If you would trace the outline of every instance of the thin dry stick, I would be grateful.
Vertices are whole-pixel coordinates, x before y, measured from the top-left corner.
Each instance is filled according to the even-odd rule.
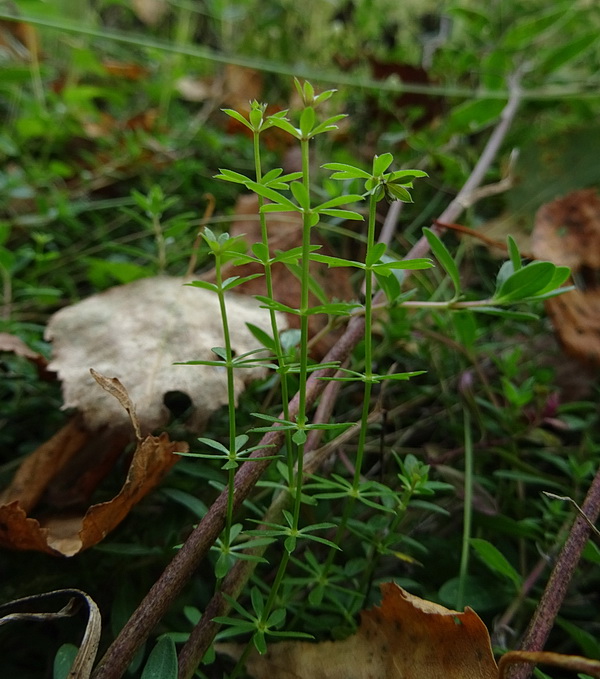
[[[488,170],[499,151],[501,145],[507,132],[511,125],[522,98],[522,91],[520,85],[520,73],[518,70],[509,80],[509,99],[500,116],[500,121],[493,131],[482,153],[471,174],[458,194],[439,217],[438,222],[455,222],[464,209],[471,204],[472,195],[483,181]],[[407,255],[405,259],[412,259],[424,257],[429,250],[428,240],[423,235]],[[446,230],[436,225],[433,229],[440,235]],[[410,275],[411,271],[405,271],[406,276]]]
[[[596,523],[600,514],[600,468],[599,468],[589,490],[581,509],[586,518],[578,515],[563,547],[538,605],[526,632],[521,648],[525,651],[542,651],[552,628],[583,550],[591,532],[589,522]],[[532,672],[532,667],[528,665],[520,665],[508,671],[511,679],[528,679]]]
[[[91,679],[120,679],[141,645],[150,635],[154,627],[166,613],[173,600],[178,596],[224,527],[228,492],[223,491],[148,593],[104,655],[93,674]],[[514,117],[521,97],[517,74],[510,82],[511,96],[473,172],[457,196],[439,218],[443,221],[455,221],[464,208],[464,201],[480,184],[497,153]],[[270,462],[251,459],[241,466],[235,477],[234,510],[239,509]],[[323,360],[325,362],[344,362],[364,334],[364,320],[360,315],[351,319],[344,334]],[[327,384],[320,377],[333,375],[333,370],[321,370],[313,372],[307,383],[306,404],[311,408]],[[272,446],[272,450],[278,449],[283,443],[283,433],[269,432],[260,442],[261,446]],[[428,250],[428,241],[423,236],[405,257],[411,259],[424,256]],[[298,394],[290,402],[289,416],[293,418],[297,414]],[[262,455],[259,449],[251,457]]]

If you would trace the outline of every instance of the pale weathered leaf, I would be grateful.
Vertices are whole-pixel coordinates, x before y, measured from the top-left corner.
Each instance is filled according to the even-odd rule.
[[[90,373],[91,368],[104,375],[119,378],[134,404],[143,434],[167,424],[170,414],[163,400],[166,394],[178,391],[188,396],[192,405],[187,425],[191,431],[200,431],[212,412],[227,403],[226,373],[224,368],[216,366],[182,366],[175,363],[193,360],[217,360],[211,348],[223,346],[222,326],[217,297],[211,292],[183,285],[182,278],[157,277],[139,280],[127,285],[116,287],[59,311],[49,321],[45,337],[53,341],[53,359],[50,367],[57,372],[63,384],[64,407],[79,409],[89,429],[130,427],[127,413],[115,398],[97,385]],[[247,321],[271,334],[267,312],[252,298],[231,294],[227,304],[233,348],[237,356],[260,347],[246,326]],[[236,398],[248,382],[265,375],[263,368],[236,369],[235,379]]]

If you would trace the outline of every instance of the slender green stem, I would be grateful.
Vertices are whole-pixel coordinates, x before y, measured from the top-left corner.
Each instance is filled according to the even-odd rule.
[[[310,221],[311,215],[304,213],[303,218],[303,227],[302,248],[300,316],[301,323],[300,330],[300,358],[298,396],[298,409],[296,420],[301,428],[306,422],[307,395],[306,390],[308,375],[308,328],[310,245],[311,227]],[[289,433],[285,440],[290,444],[288,448],[288,463],[290,471],[289,479],[291,484],[295,472],[295,483],[293,508],[292,533],[298,530],[300,516],[303,472],[304,443],[298,443],[295,470],[293,465],[291,438]],[[290,552],[285,548],[261,616],[261,624],[266,622],[275,605],[281,584],[285,575],[290,558]],[[303,181],[308,191],[310,187],[309,158],[309,140],[301,140]],[[233,670],[234,678],[240,672],[243,661],[252,642],[249,641],[245,651]],[[261,228],[263,228],[263,243],[266,236],[266,226],[261,219]],[[280,357],[284,358],[279,344]],[[255,134],[255,155],[257,150]],[[257,165],[257,178],[260,170]],[[272,296],[272,287],[268,295]],[[284,398],[285,407],[288,399]],[[282,378],[282,387],[285,380]]]
[[[311,223],[311,213],[304,212],[303,219],[301,273],[300,327],[300,349],[299,382],[298,386],[299,398],[297,421],[299,427],[304,427],[307,421],[306,408],[306,386],[308,375],[308,343],[309,339],[308,326],[309,294]],[[293,519],[292,529],[297,531],[301,505],[301,494],[303,478],[303,468],[304,442],[297,445],[296,472],[296,488],[294,500]],[[303,139],[301,143],[302,168],[303,183],[309,193],[310,187],[309,140]]]
[[[274,343],[277,362],[280,368],[282,408],[284,419],[289,419],[289,403],[290,399],[287,375],[284,370],[286,359],[281,342],[277,322],[276,313],[273,309],[269,309],[270,322]],[[254,154],[256,181],[260,182],[262,175],[261,153],[259,139],[261,133],[255,130],[253,135],[254,147]],[[258,194],[259,216],[262,242],[266,249],[269,253],[269,239],[266,216],[260,209],[264,203],[264,198]],[[268,257],[264,264],[265,281],[267,296],[271,299],[275,299],[273,286],[272,265]],[[285,438],[287,451],[292,451],[291,433],[286,431]],[[290,469],[289,479],[292,479],[293,465]],[[293,459],[288,453],[288,460]]]
[[[215,263],[217,292],[222,322],[226,360],[229,430],[229,451],[230,459],[234,459],[237,453],[236,448],[236,413],[235,402],[233,357],[225,297],[223,287],[221,255],[217,254]],[[224,535],[224,545],[228,549],[230,541],[230,533],[233,520],[234,490],[235,468],[229,468],[228,473],[228,496],[226,520]]]
[[[363,403],[361,417],[361,424],[358,441],[352,489],[352,493],[345,504],[334,541],[338,546],[341,542],[358,496],[368,428],[368,421],[370,410],[373,371],[372,370],[372,347],[373,275],[372,270],[368,265],[365,269],[365,292],[364,315],[365,320],[364,343],[364,384]],[[369,214],[367,230],[367,240],[366,255],[367,261],[375,240],[376,207],[377,201],[371,194],[369,205]],[[324,569],[325,576],[334,561],[336,551],[332,548],[328,554]]]
[[[466,582],[468,571],[472,516],[473,463],[473,451],[470,413],[467,406],[463,407],[464,421],[465,476],[464,489],[464,511],[462,545],[461,559],[459,573],[459,579],[456,604],[457,610],[461,610],[464,606]]]
[[[358,492],[364,455],[370,408],[373,375],[372,366],[373,361],[372,342],[372,306],[373,284],[373,273],[371,267],[367,266],[365,270],[365,300],[364,304],[365,322],[364,355],[365,366],[364,371],[364,387],[363,406],[361,420],[361,428],[358,441],[353,484],[354,495]],[[376,201],[375,197],[370,195],[366,258],[368,258],[375,241]]]

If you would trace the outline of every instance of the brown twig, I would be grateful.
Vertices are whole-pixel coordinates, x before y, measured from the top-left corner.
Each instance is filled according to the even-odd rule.
[[[530,622],[520,649],[526,651],[542,651],[547,640],[568,588],[583,550],[591,532],[588,522],[596,522],[600,514],[600,467],[591,485],[581,509],[587,518],[578,515],[562,549],[534,614]],[[520,665],[509,672],[510,679],[528,679],[533,669],[527,665]]]
[[[488,170],[499,151],[501,145],[513,121],[522,98],[522,92],[520,86],[520,73],[518,70],[509,80],[509,99],[500,116],[500,121],[493,131],[482,153],[471,174],[457,195],[438,218],[439,222],[453,223],[470,202],[471,196],[483,181]],[[426,237],[422,236],[407,254],[406,259],[412,259],[424,257],[430,249]],[[439,236],[444,232],[444,228],[438,226],[433,228]],[[411,271],[406,271],[404,275],[409,276]]]
[[[502,656],[499,662],[498,673],[499,679],[504,679],[510,670],[506,669],[511,665],[528,663],[525,666],[529,673],[531,673],[535,664],[545,664],[560,667],[575,672],[581,672],[594,677],[600,677],[600,661],[577,656],[564,655],[556,653],[546,652],[539,652],[516,651],[509,652]]]

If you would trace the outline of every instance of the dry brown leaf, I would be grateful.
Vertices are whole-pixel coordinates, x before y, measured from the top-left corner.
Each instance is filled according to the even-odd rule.
[[[537,258],[551,261],[556,264],[570,267],[578,289],[546,301],[546,308],[565,351],[586,362],[600,365],[600,288],[598,284],[600,268],[600,198],[594,190],[581,190],[544,205],[538,211],[532,236],[532,251]]]
[[[162,399],[170,392],[181,392],[190,398],[192,412],[186,424],[191,431],[201,431],[210,414],[227,402],[226,374],[223,368],[210,366],[181,366],[174,363],[192,360],[216,360],[212,348],[224,345],[217,296],[208,291],[183,285],[182,278],[156,277],[113,288],[60,311],[51,318],[45,336],[53,341],[53,358],[51,366],[63,381],[64,408],[75,408],[82,413],[87,427],[93,431],[108,425],[112,429],[129,426],[127,414],[115,399],[97,385],[89,372],[90,367],[105,375],[116,376],[126,387],[135,406],[143,434],[167,424],[170,414]],[[253,299],[240,295],[230,295],[227,302],[233,349],[238,356],[260,346],[245,325],[249,322],[270,333],[268,315]],[[263,368],[236,370],[235,381],[236,396],[240,394],[247,383],[264,375]]]
[[[33,453],[26,458],[17,471],[9,487],[0,494],[0,505],[6,505],[17,501],[24,512],[30,512],[38,503],[50,482],[84,446],[90,438],[90,432],[84,428],[80,419],[76,417],[70,420],[62,429],[50,439],[44,443]]]
[[[132,458],[126,480],[121,490],[112,500],[92,506],[85,512],[61,512],[37,518],[29,518],[19,499],[14,499],[16,488],[15,481],[5,493],[0,510],[0,546],[20,550],[34,550],[56,555],[72,556],[98,543],[124,519],[132,508],[158,484],[177,460],[176,452],[185,452],[189,449],[185,442],[171,442],[164,432],[160,437],[149,436],[139,443]],[[49,452],[49,441],[28,457],[18,475],[22,482],[30,471],[37,490],[35,501],[40,498],[39,486],[44,481],[48,484],[58,471],[51,466],[53,459]],[[56,455],[61,454],[60,437],[55,437],[52,441]],[[77,426],[71,425],[68,431],[62,433],[64,437],[72,435]],[[29,494],[25,503],[31,509],[34,503]],[[23,484],[19,482],[17,487],[22,488]]]
[[[123,62],[112,59],[103,59],[102,66],[107,73],[113,76],[128,80],[132,80],[136,81],[145,78],[149,75],[149,70],[139,64],[131,62]]]
[[[108,378],[100,374],[91,367],[90,372],[92,376],[96,381],[101,386],[110,394],[114,396],[126,411],[128,414],[136,435],[136,438],[139,442],[142,438],[141,431],[134,404],[129,396],[128,392],[118,378]]]
[[[467,607],[463,613],[450,610],[412,595],[393,583],[383,583],[381,587],[383,598],[381,606],[362,612],[359,630],[355,635],[343,641],[314,644],[305,642],[286,642],[269,645],[266,655],[251,654],[246,665],[248,672],[256,679],[351,679],[496,679],[498,670],[492,652],[488,632],[484,624],[474,611]],[[244,647],[233,644],[218,644],[217,650],[237,658]]]

